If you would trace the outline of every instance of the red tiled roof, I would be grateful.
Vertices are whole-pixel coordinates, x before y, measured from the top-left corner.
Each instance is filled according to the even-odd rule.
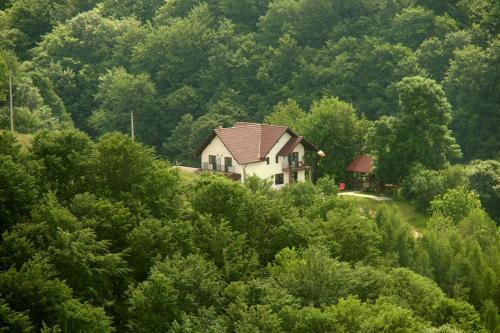
[[[372,165],[373,161],[372,157],[369,155],[361,155],[357,157],[347,166],[347,171],[361,173],[370,173],[372,169]]]
[[[272,125],[242,122],[236,122],[233,127],[215,129],[200,147],[197,151],[198,156],[202,152],[205,147],[210,143],[215,136],[218,136],[222,142],[239,164],[244,164],[264,160],[269,152],[286,131],[293,137],[290,140],[280,152],[286,147],[291,147],[291,151],[298,143],[302,142],[312,149],[316,148],[302,137],[297,136],[295,133],[285,126]],[[295,144],[295,140],[299,140]]]
[[[198,150],[197,153],[200,154],[203,150],[212,140],[217,135],[239,164],[244,164],[259,161],[264,159],[268,153],[284,133],[288,131],[287,127],[283,126],[267,125],[251,123],[237,122],[234,127],[226,128],[219,128],[214,130]]]

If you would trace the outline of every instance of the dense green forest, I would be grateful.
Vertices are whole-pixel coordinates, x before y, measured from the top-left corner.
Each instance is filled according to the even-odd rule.
[[[500,332],[500,49],[500,1],[489,0],[0,0],[0,309],[0,332],[305,332]],[[237,120],[287,125],[326,152],[326,157],[308,156],[315,166],[316,183],[295,184],[281,191],[273,191],[265,181],[252,179],[244,185],[211,175],[188,178],[171,165],[200,165],[193,152],[219,122],[229,126]],[[350,180],[345,166],[361,153],[375,156],[375,175],[380,182],[400,184],[402,198],[430,217],[424,229],[417,230],[391,205],[366,210],[353,200],[337,196],[337,183]],[[11,80],[16,136],[9,134],[9,76]],[[135,142],[129,138],[131,111],[135,120]]]
[[[119,0],[4,0],[0,6],[0,84],[2,88],[0,103],[5,100],[7,72],[13,72],[16,120],[18,131],[33,132],[41,128],[65,128],[73,125],[95,137],[113,130],[129,132],[129,111],[135,111],[137,137],[142,143],[155,147],[163,157],[186,164],[193,164],[193,152],[209,131],[221,122],[230,125],[236,120],[261,121],[282,103],[292,102],[304,110],[309,110],[324,97],[336,97],[352,105],[357,115],[371,121],[396,115],[400,112],[398,85],[405,77],[420,77],[435,81],[451,106],[452,119],[449,125],[463,153],[450,156],[457,161],[468,162],[475,159],[497,159],[500,151],[500,82],[499,78],[500,58],[500,3],[492,0],[357,0],[353,1],[321,0]],[[8,128],[8,111],[6,101],[0,111],[0,127]]]
[[[0,226],[3,233],[0,248],[0,328],[9,332],[307,332],[498,332],[500,328],[500,235],[498,227],[483,209],[477,195],[463,187],[450,189],[430,202],[431,218],[420,235],[396,210],[384,205],[375,211],[360,210],[354,201],[337,195],[333,179],[322,177],[314,186],[311,182],[297,183],[281,191],[272,190],[270,184],[257,178],[250,178],[244,185],[209,173],[187,179],[148,148],[119,133],[105,134],[96,142],[79,130],[39,131],[28,148],[22,147],[9,132],[0,133]]]

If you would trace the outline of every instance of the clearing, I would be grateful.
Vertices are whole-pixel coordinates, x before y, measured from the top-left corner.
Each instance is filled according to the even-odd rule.
[[[375,200],[369,196],[348,196],[357,202],[359,206],[370,211],[374,211],[382,205],[387,205],[392,207],[398,209],[402,217],[412,225],[417,233],[420,234],[422,230],[426,229],[426,223],[429,217],[428,215],[422,212],[418,211],[415,207],[408,203],[400,201],[394,200]]]

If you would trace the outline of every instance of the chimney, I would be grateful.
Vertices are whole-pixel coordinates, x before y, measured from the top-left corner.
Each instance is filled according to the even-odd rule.
[[[218,129],[222,129],[223,127],[223,123],[219,123],[218,128]]]

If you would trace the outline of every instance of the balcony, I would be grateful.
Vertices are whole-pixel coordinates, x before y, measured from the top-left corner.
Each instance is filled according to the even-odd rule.
[[[233,166],[218,164],[212,164],[207,162],[203,162],[202,165],[202,171],[209,171],[227,173],[235,173],[235,167]]]
[[[284,172],[294,171],[307,170],[311,168],[310,166],[306,165],[304,161],[303,160],[297,161],[293,161],[284,160],[286,161],[282,161],[282,168]]]

